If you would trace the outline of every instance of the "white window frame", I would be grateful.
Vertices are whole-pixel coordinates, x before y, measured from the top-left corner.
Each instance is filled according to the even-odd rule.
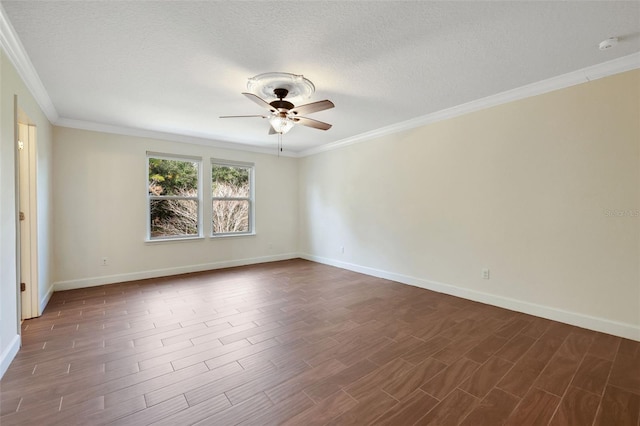
[[[147,151],[146,156],[146,172],[145,176],[146,180],[147,205],[146,206],[146,242],[150,242],[203,239],[203,176],[202,157],[174,154],[162,153]],[[148,174],[150,158],[168,160],[191,162],[197,163],[198,173],[197,197],[173,196],[152,196],[149,192],[149,179]],[[151,200],[195,200],[198,204],[198,219],[197,223],[198,229],[198,235],[192,235],[151,237]]]
[[[213,180],[213,166],[241,167],[249,169],[249,197],[214,197],[212,192],[210,201],[211,215],[209,218],[211,229],[211,238],[215,238],[239,236],[255,235],[255,163],[227,160],[215,158],[211,158],[209,189],[212,191]],[[218,200],[221,201],[249,201],[249,217],[248,222],[249,230],[245,232],[214,233],[213,220],[213,203]]]

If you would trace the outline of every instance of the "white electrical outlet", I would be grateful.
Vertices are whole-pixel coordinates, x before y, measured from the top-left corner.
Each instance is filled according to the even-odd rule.
[[[108,266],[108,258],[106,257],[102,257],[102,266]]]
[[[482,278],[487,280],[490,279],[490,272],[489,268],[485,268],[483,269],[482,270]]]

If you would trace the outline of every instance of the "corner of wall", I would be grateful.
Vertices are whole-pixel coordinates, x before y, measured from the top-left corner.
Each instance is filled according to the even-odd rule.
[[[12,340],[10,344],[6,346],[5,350],[0,355],[0,379],[3,377],[9,366],[17,354],[20,348],[21,344],[21,339],[20,335],[15,335]]]
[[[39,302],[38,311],[38,316],[42,315],[52,296],[54,291],[54,286],[50,285],[46,293],[47,294],[42,295],[42,296]]]

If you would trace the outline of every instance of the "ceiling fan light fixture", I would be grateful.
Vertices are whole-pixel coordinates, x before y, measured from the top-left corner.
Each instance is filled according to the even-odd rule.
[[[274,115],[269,120],[270,124],[276,133],[285,134],[294,126],[294,121],[286,116]]]

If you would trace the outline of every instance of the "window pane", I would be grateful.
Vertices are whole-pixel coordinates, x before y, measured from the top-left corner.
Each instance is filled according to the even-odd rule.
[[[246,167],[214,165],[212,167],[212,193],[213,197],[224,197],[228,198],[241,197],[249,197],[250,190],[249,185],[250,180],[249,177],[250,169]]]
[[[198,163],[184,160],[171,160],[155,158],[149,158],[149,169],[148,173],[149,185],[149,194],[156,196],[191,196],[198,197],[198,192],[197,188],[198,182]]]
[[[213,233],[226,233],[249,232],[249,200],[213,200]]]
[[[151,238],[185,236],[195,236],[199,235],[198,228],[198,202],[195,200],[150,200],[150,220]]]

